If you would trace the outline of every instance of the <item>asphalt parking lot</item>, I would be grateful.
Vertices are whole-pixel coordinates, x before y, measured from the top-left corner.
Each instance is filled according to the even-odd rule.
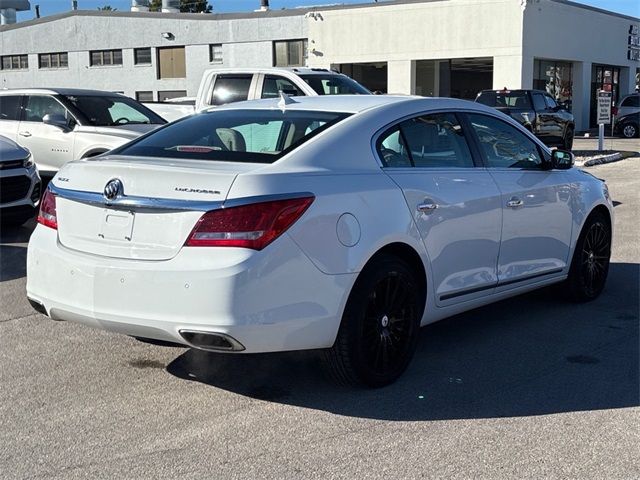
[[[564,478],[627,479],[640,477],[639,287],[640,255],[640,157],[587,169],[608,182],[616,206],[614,249],[607,290],[597,301],[582,305],[567,303],[558,292],[547,289],[478,309],[424,328],[416,357],[400,382],[381,390],[355,390],[335,386],[323,376],[314,353],[231,356],[143,344],[133,339],[72,324],[55,322],[33,312],[24,297],[26,245],[34,224],[0,233],[0,478],[9,478],[366,478]]]

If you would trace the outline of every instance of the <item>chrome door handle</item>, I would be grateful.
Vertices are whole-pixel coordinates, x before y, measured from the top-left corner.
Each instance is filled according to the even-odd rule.
[[[21,131],[23,132],[19,132],[19,136],[20,135],[24,137],[29,137],[33,135],[30,132],[26,131]]]
[[[522,200],[516,197],[512,197],[511,200],[508,201],[506,205],[510,208],[517,208],[523,205],[524,203]]]
[[[417,210],[424,213],[429,213],[433,211],[438,208],[438,205],[434,203],[422,203],[417,206]]]

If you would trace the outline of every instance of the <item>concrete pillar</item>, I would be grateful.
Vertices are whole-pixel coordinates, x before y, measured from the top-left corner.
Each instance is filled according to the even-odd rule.
[[[387,83],[387,92],[391,94],[415,94],[416,76],[416,65],[414,60],[403,60],[401,61],[389,61],[387,74],[388,78]]]
[[[635,92],[635,86],[636,68],[635,66],[631,68],[629,67],[622,67],[620,70],[619,87],[620,99],[625,95]]]
[[[531,66],[527,68],[530,78],[523,82],[523,57],[520,55],[508,55],[506,56],[495,56],[493,59],[493,90],[500,90],[504,88],[510,89],[532,88],[533,65],[533,61],[531,58]],[[527,86],[530,82],[532,84]]]
[[[591,97],[591,78],[592,64],[589,62],[573,62],[572,67],[572,112],[574,116],[576,125],[576,131],[585,130],[589,129],[589,119],[591,102],[594,101]]]

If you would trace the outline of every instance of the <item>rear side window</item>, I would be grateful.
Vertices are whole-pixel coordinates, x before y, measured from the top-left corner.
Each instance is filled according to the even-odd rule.
[[[546,104],[543,95],[538,93],[532,93],[534,108],[537,111],[542,111],[546,109]]]
[[[478,102],[491,107],[498,108],[507,108],[528,109],[532,108],[527,92],[521,91],[514,92],[508,91],[485,91],[480,93],[476,100]]]
[[[485,115],[475,114],[467,114],[468,118],[477,137],[488,167],[497,168],[537,169],[541,167],[542,161],[539,150],[536,144],[524,134],[514,127],[499,119]]]
[[[216,77],[216,79],[211,101],[211,105],[219,105],[247,100],[252,79],[252,74],[240,75],[229,75],[221,74]]]
[[[349,116],[347,113],[308,111],[252,110],[219,110],[188,117],[173,123],[116,150],[112,153],[138,156],[255,163],[272,163],[310,139],[317,134]]]
[[[51,115],[55,114],[64,116],[69,118],[67,110],[55,99],[50,96],[44,96],[32,95],[27,97],[24,120],[30,122],[42,122],[44,116],[48,114]]]
[[[289,80],[283,77],[271,75],[265,75],[261,98],[274,98],[278,97],[280,91],[290,96],[304,96],[305,94],[295,85]]]
[[[628,97],[624,99],[620,106],[623,107],[640,107],[640,96],[638,95],[634,95]]]
[[[402,167],[413,166],[419,168],[473,168],[474,164],[472,156],[463,133],[462,128],[454,114],[448,113],[443,113],[416,117],[403,122],[384,136],[379,144],[379,152],[387,167]]]
[[[20,116],[20,112],[21,96],[13,96],[8,95],[4,96],[0,96],[0,120],[19,120]]]

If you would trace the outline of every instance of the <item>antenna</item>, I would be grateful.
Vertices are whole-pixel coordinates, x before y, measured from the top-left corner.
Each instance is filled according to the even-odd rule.
[[[285,112],[286,108],[286,106],[291,104],[298,103],[287,95],[284,91],[280,90],[279,89],[280,100],[278,103],[278,107],[283,111],[281,112]]]

